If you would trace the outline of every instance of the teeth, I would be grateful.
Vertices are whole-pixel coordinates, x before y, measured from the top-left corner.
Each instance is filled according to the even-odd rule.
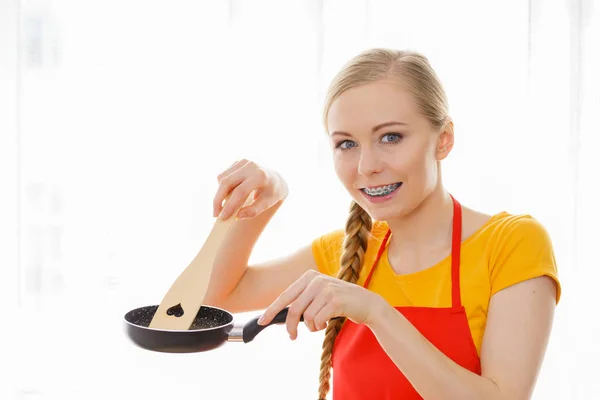
[[[371,196],[383,196],[387,195],[391,193],[398,188],[401,184],[399,183],[394,183],[396,184],[392,184],[375,188],[366,188],[362,189],[365,193]]]

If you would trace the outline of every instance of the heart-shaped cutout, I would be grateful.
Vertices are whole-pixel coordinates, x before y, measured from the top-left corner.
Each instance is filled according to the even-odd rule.
[[[184,311],[181,305],[181,303],[171,307],[167,310],[167,314],[170,315],[177,317],[182,317],[180,316],[184,315]]]

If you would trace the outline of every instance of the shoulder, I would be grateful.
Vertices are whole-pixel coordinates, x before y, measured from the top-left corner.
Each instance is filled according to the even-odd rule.
[[[514,214],[504,211],[491,216],[487,229],[490,231],[490,239],[499,245],[506,244],[518,245],[520,247],[526,247],[534,245],[539,246],[552,246],[551,238],[547,229],[540,221],[530,214]]]
[[[490,231],[487,243],[489,251],[489,264],[490,279],[492,286],[492,294],[516,283],[540,276],[548,276],[555,281],[558,291],[558,297],[560,297],[560,287],[555,256],[552,242],[549,232],[540,221],[530,214],[513,214],[506,212],[502,212],[493,216],[486,229]]]

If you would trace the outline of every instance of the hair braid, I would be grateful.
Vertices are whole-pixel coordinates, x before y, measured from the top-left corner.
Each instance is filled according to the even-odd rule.
[[[346,231],[343,246],[343,253],[341,257],[341,267],[337,277],[340,279],[352,283],[356,283],[362,266],[372,225],[372,220],[368,213],[355,202],[352,200],[349,216],[347,220],[345,231]],[[319,379],[319,399],[325,399],[330,389],[330,378],[331,374],[333,346],[336,338],[345,320],[331,320],[327,326],[323,343]]]

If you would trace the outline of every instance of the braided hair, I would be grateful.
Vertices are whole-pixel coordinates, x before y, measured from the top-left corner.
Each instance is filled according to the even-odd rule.
[[[338,274],[338,278],[347,282],[353,283],[357,282],[364,259],[372,226],[372,220],[368,213],[361,207],[357,203],[353,201],[350,207],[350,211],[345,230],[345,237],[343,245],[343,253],[341,259],[341,267]],[[332,353],[335,340],[345,320],[339,319],[330,321],[327,326],[323,343],[322,348],[319,382],[319,399],[325,399],[330,389],[330,382],[332,362]]]

